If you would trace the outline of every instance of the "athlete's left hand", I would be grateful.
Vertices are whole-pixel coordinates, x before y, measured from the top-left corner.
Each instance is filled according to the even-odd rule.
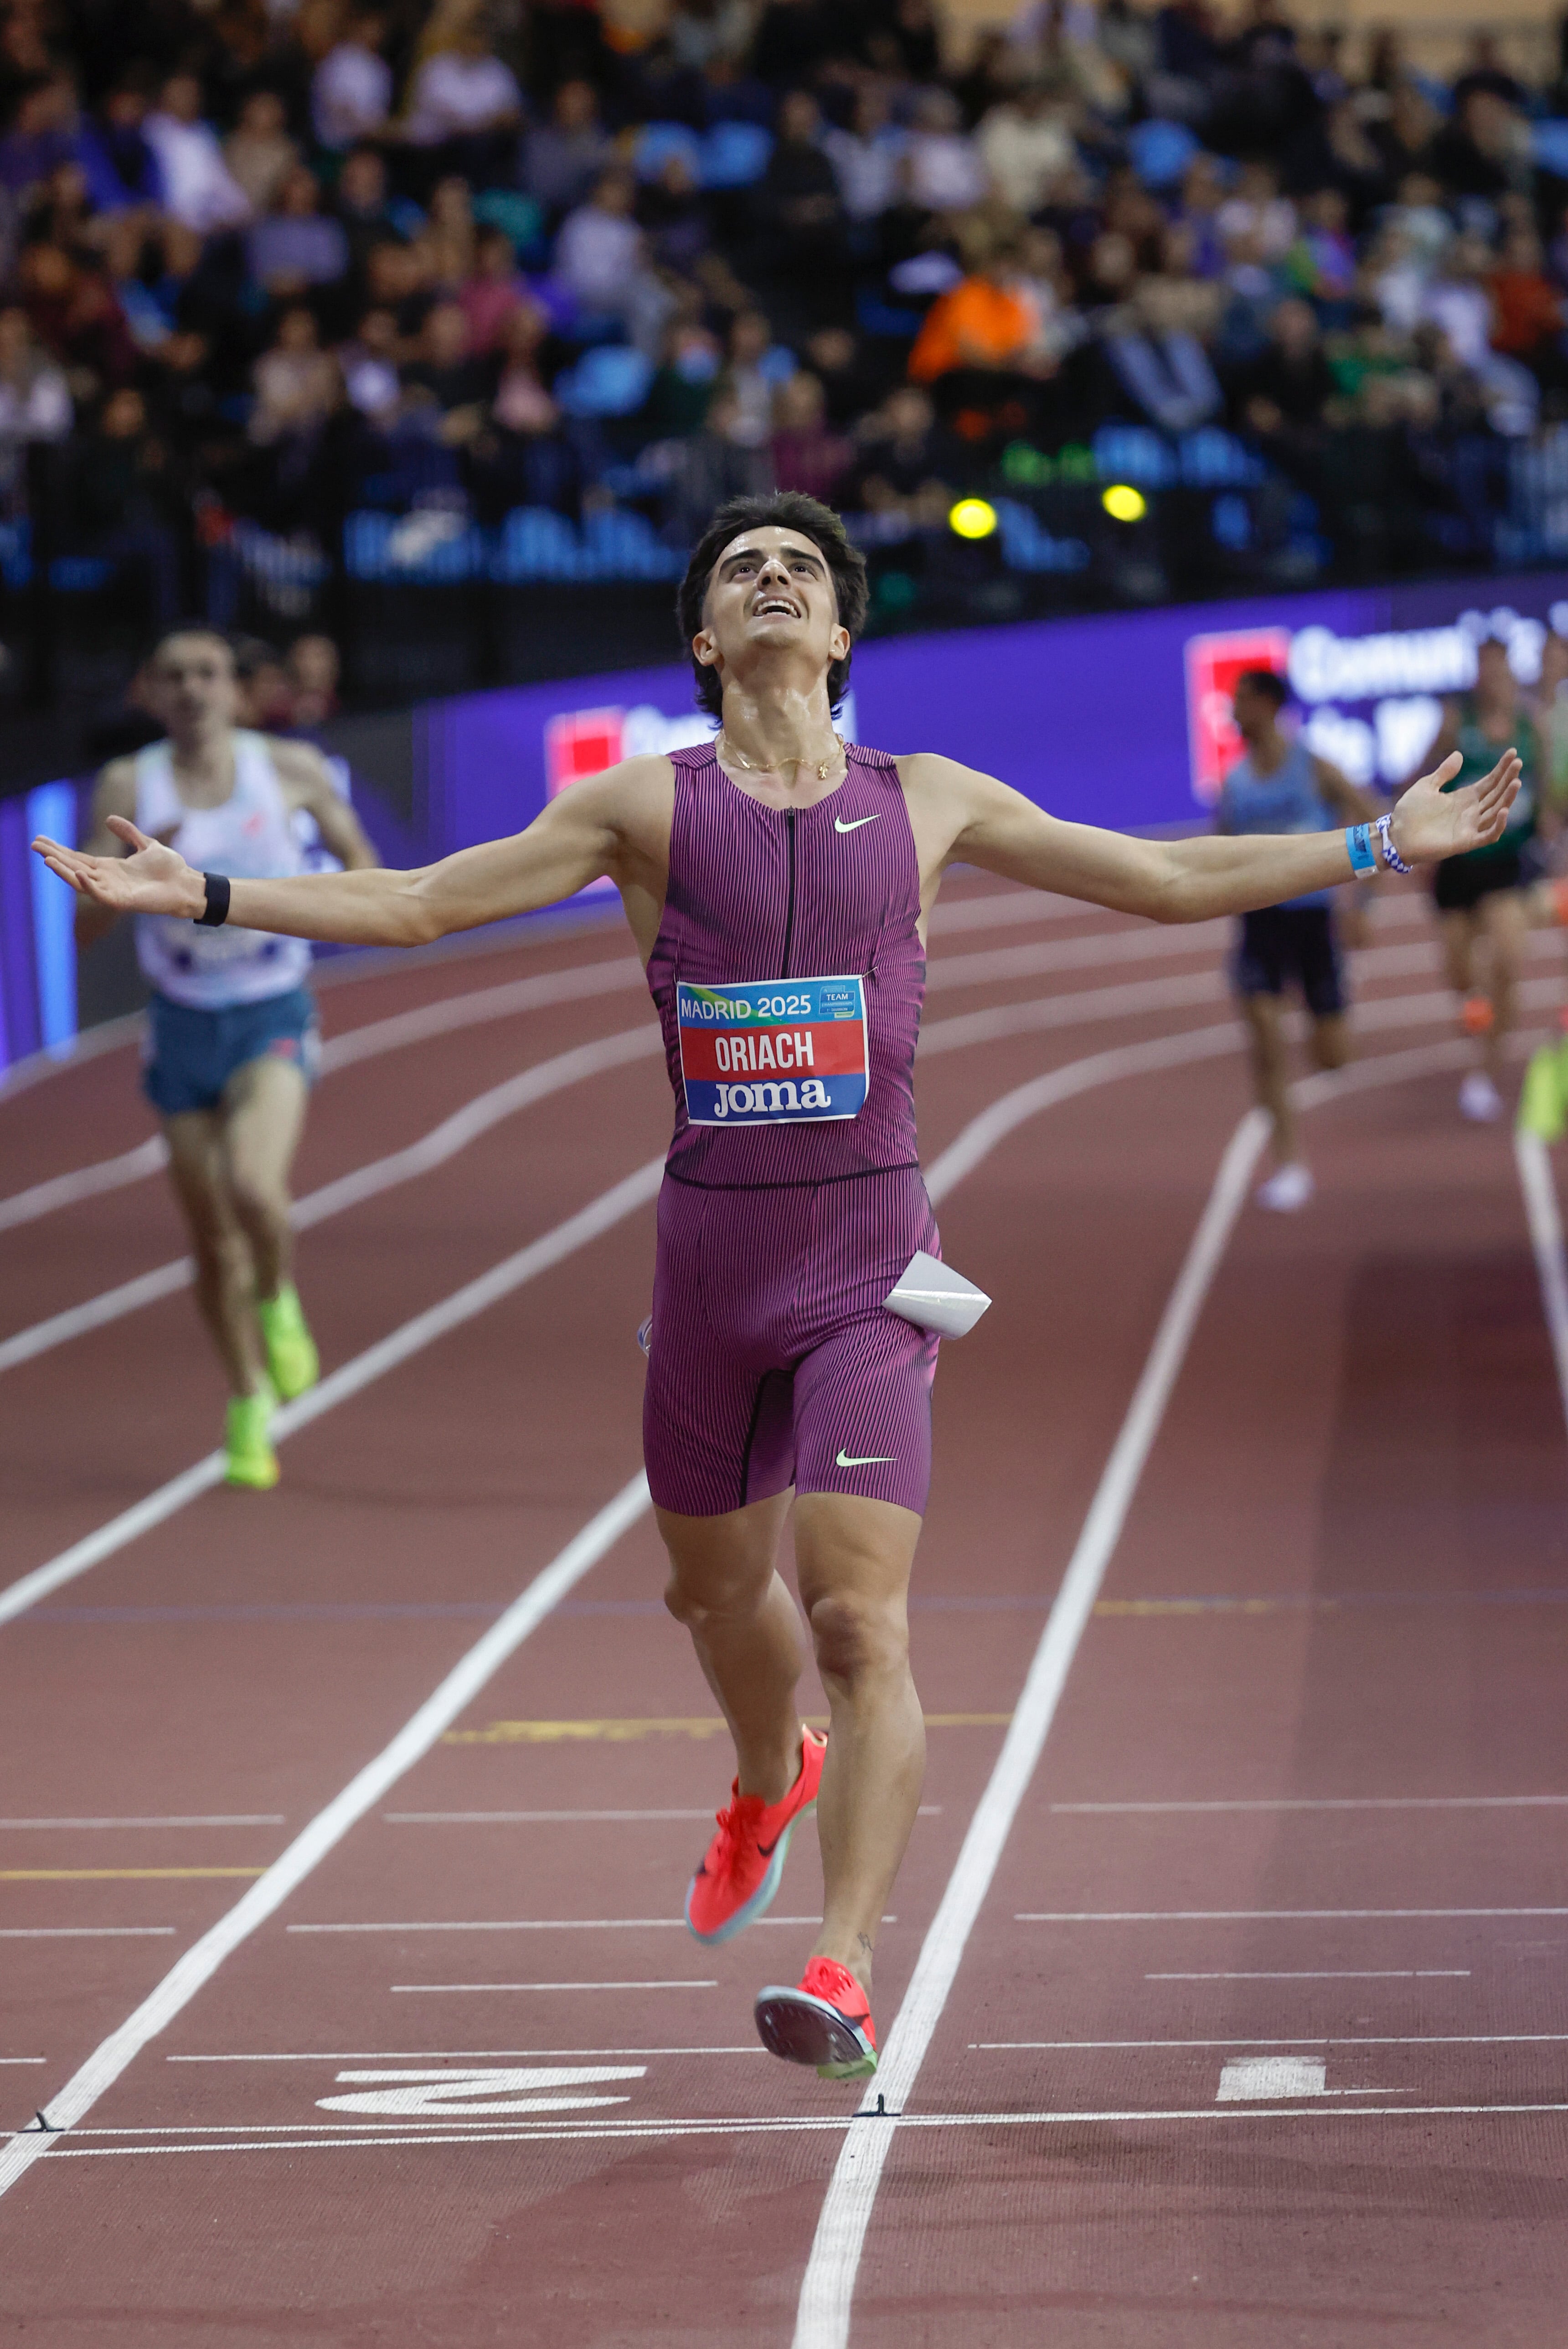
[[[1396,803],[1391,828],[1394,848],[1409,864],[1425,864],[1457,855],[1495,842],[1505,829],[1508,813],[1521,786],[1522,765],[1516,750],[1509,749],[1486,777],[1460,790],[1445,792],[1443,787],[1461,769],[1460,754],[1452,751],[1435,770],[1411,784]]]

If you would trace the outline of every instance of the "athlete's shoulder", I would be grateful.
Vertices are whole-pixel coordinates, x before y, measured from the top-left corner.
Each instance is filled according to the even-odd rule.
[[[102,812],[133,814],[137,792],[138,768],[136,754],[111,758],[99,771],[95,780],[94,806]]]
[[[266,753],[280,781],[308,786],[322,781],[330,781],[330,773],[325,754],[315,743],[304,739],[275,736],[258,732],[249,738]],[[237,739],[244,740],[245,730],[236,730]]]
[[[950,803],[955,808],[969,806],[977,799],[1006,789],[996,779],[944,754],[933,752],[893,754],[893,763],[909,798]]]

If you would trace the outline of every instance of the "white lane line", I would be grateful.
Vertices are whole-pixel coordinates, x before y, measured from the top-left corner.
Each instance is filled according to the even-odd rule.
[[[36,1940],[158,1937],[172,1936],[177,1930],[171,1925],[140,1925],[137,1926],[86,1926],[14,1928],[0,1928],[0,1940]]]
[[[161,1134],[157,1134],[119,1155],[50,1178],[0,1200],[0,1231],[5,1231],[86,1199],[141,1181],[162,1170],[167,1162],[167,1148]]]
[[[645,1476],[640,1471],[531,1581],[498,1620],[451,1670],[395,1736],[308,1825],[237,1903],[189,1949],[155,1989],[102,2044],[46,2106],[53,2128],[67,2128],[79,2122],[150,2041],[178,2015],[228,1957],[267,1920],[348,1833],[428,1752],[556,1604],[651,1506]],[[15,2138],[0,2156],[0,2196],[12,2187],[55,2138],[41,2132]]]
[[[1159,2039],[1102,2042],[1062,2041],[1047,2042],[971,2043],[969,2052],[1069,2052],[1075,2049],[1099,2052],[1123,2050],[1239,2047],[1243,2046],[1450,2046],[1568,2044],[1568,2033],[1449,2034],[1417,2033],[1295,2036],[1280,2038]]]
[[[710,1806],[700,1809],[622,1810],[612,1809],[409,1813],[388,1812],[383,1815],[384,1823],[402,1825],[452,1825],[607,1822],[706,1821],[714,1816]]]
[[[464,993],[344,1031],[324,1043],[321,1064],[324,1076],[402,1048],[543,1008],[647,987],[643,967],[636,958],[621,957]],[[0,1200],[0,1232],[160,1173],[167,1162],[167,1147],[160,1133],[113,1157],[63,1173]],[[1064,941],[1053,947],[1013,951],[1046,956],[997,977],[1197,950],[1209,944],[1216,925],[1207,924],[1182,934],[1140,926]],[[1024,891],[1012,897],[961,902],[937,911],[931,926],[936,933],[1000,926],[1100,910],[1060,900],[1047,904],[1037,892]],[[979,967],[967,980],[957,975],[966,961],[983,967],[991,957],[951,957],[938,966],[944,974],[933,984],[985,984],[988,973]],[[126,1022],[127,1038],[139,1022]]]
[[[646,986],[641,965],[634,958],[592,965],[478,990],[353,1030],[328,1040],[323,1050],[323,1072],[330,1073],[392,1050],[542,1006]],[[928,974],[927,989],[998,983],[1069,968],[1181,957],[1212,947],[1222,923],[1171,927],[1145,925],[994,953],[936,958]],[[46,1180],[0,1202],[0,1232],[160,1172],[168,1157],[162,1135],[155,1135],[127,1152]],[[1226,983],[1218,966],[1204,973],[1085,992],[1063,999],[1071,1007],[1065,1019],[1029,1024],[1054,1025],[1169,1008],[1224,994]],[[1367,949],[1357,957],[1357,976],[1363,981],[1437,969],[1436,945]],[[1000,917],[1011,921],[1037,917],[1031,904]],[[984,925],[965,923],[965,926],[994,926],[998,916],[994,912]],[[1549,950],[1550,938],[1532,944]]]
[[[273,1439],[282,1441],[566,1257],[655,1198],[663,1174],[663,1160],[652,1160],[572,1217],[377,1342],[276,1414]],[[223,1480],[224,1454],[214,1452],[50,1561],[0,1591],[0,1625],[5,1623],[172,1516]]]
[[[414,1144],[352,1172],[294,1204],[293,1221],[300,1230],[443,1164],[506,1116],[562,1087],[662,1048],[657,1030],[645,1027],[575,1049],[481,1093]],[[933,1023],[923,1030],[918,1050],[923,1057],[1027,1032],[1038,1032],[1220,1000],[1230,991],[1223,971],[1217,967],[1195,974],[1038,999]],[[194,1269],[189,1257],[165,1264],[0,1340],[0,1373],[189,1287]],[[1435,992],[1364,1003],[1357,1015],[1358,1029],[1368,1032],[1449,1015],[1449,996]],[[1327,1076],[1305,1080],[1295,1090],[1304,1108],[1339,1092],[1382,1081],[1364,1072],[1376,1063],[1360,1062]],[[1518,992],[1522,1006],[1555,999],[1557,981],[1527,982]],[[1464,1047],[1453,1041],[1432,1049],[1432,1069],[1460,1064]]]
[[[1036,1923],[1117,1923],[1157,1921],[1233,1921],[1373,1920],[1452,1920],[1496,1918],[1568,1918],[1568,1907],[1477,1907],[1470,1908],[1375,1909],[1315,1909],[1229,1911],[1093,1912],[1015,1912],[1015,1921]]]
[[[439,1167],[504,1120],[539,1100],[594,1075],[663,1051],[658,1029],[644,1027],[613,1035],[546,1061],[478,1095],[412,1144],[350,1172],[294,1202],[293,1226],[301,1231]],[[192,1260],[185,1256],[0,1340],[1,1373],[187,1287],[194,1276]]]
[[[278,2137],[255,2135],[230,2141],[153,2142],[136,2144],[62,2143],[57,2136],[45,2139],[53,2158],[144,2158],[155,2155],[328,2151],[464,2146],[593,2141],[665,2141],[719,2137],[738,2137],[851,2131],[850,2143],[871,2126],[866,2116],[772,2118],[746,2117],[585,2124],[397,2134],[330,2134]],[[1181,2123],[1337,2123],[1363,2117],[1388,2124],[1416,2117],[1501,2118],[1568,2113],[1568,2102],[1551,2101],[1481,2105],[1357,2106],[1313,2096],[1298,2105],[1274,2106],[1239,2105],[1182,2109],[1150,2108],[899,2115],[898,2127],[916,2130],[1012,2128]]]
[[[0,2057],[0,2065],[11,2066],[41,2065],[47,2060],[41,2057],[24,2058],[20,2057]]]
[[[555,1809],[514,1811],[423,1812],[415,1813],[391,1812],[382,1814],[385,1824],[443,1825],[563,1823],[616,1823],[673,1821],[710,1821],[714,1816],[711,1806],[706,1808],[636,1810],[627,1809]],[[940,1816],[941,1805],[921,1805],[919,1816]]]
[[[285,1930],[290,1933],[303,1935],[434,1932],[487,1932],[543,1930],[688,1930],[684,1917],[650,1918],[469,1920],[386,1920],[289,1924]],[[753,1928],[774,1926],[805,1927],[821,1924],[821,1916],[776,1916],[771,1914],[753,1920]],[[896,1924],[897,1916],[883,1916],[883,1924]]]
[[[1290,1812],[1470,1808],[1522,1808],[1568,1806],[1568,1795],[1419,1797],[1409,1796],[1122,1802],[1052,1803],[1051,1812],[1072,1815]]]
[[[1514,1149],[1564,1417],[1568,1423],[1568,1266],[1565,1262],[1563,1231],[1547,1145],[1534,1133],[1516,1129]]]
[[[496,1992],[602,1991],[705,1990],[718,1987],[717,1979],[660,1980],[605,1982],[578,1981],[447,1984],[391,1984],[393,1994],[472,1994]]]
[[[1222,1971],[1145,1972],[1144,1980],[1152,1982],[1243,1981],[1335,1981],[1470,1979],[1470,1969],[1318,1970],[1279,1971]]]
[[[198,1816],[0,1818],[0,1830],[85,1830],[189,1828],[255,1826],[280,1826],[285,1823],[284,1815],[276,1814]]]
[[[756,2040],[742,2045],[675,2045],[620,2047],[543,2047],[484,2050],[299,2051],[245,2054],[171,2054],[163,2059],[170,2064],[232,2064],[468,2061],[562,2056],[754,2056],[768,2053]]]
[[[1243,1117],[1229,1144],[1052,1608],[992,1775],[969,1826],[959,1857],[923,1946],[879,2070],[882,2096],[895,2110],[906,2103],[1030,1779],[1206,1298],[1267,1136],[1267,1119],[1255,1109]],[[798,2304],[794,2349],[846,2349],[856,2273],[878,2185],[894,2136],[893,2127],[875,2127],[851,2132],[841,2152],[826,2193]],[[1030,1112],[1023,1105],[1040,1090],[1038,1082],[1010,1096],[985,1114],[998,1135]],[[948,1185],[968,1170],[974,1145],[963,1135],[932,1172],[945,1170]]]

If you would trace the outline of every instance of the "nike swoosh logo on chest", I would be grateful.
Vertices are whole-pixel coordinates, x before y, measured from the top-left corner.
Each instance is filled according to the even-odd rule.
[[[835,830],[840,833],[849,833],[867,823],[880,820],[880,812],[847,823],[835,816]]]

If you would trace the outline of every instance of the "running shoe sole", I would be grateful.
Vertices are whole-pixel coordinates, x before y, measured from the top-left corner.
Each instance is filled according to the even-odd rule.
[[[815,1800],[802,1807],[780,1832],[766,1873],[754,1895],[717,1930],[705,1934],[694,1924],[691,1914],[691,1902],[696,1881],[695,1877],[688,1888],[686,1904],[686,1920],[695,1938],[707,1946],[715,1946],[728,1940],[766,1912],[778,1894],[789,1843],[796,1826],[815,1811]]]
[[[758,1992],[754,2012],[758,2036],[769,2052],[787,2062],[814,2066],[821,2077],[835,2080],[870,2077],[877,2071],[877,2052],[861,2031],[830,2002],[797,1987],[769,1986]]]

